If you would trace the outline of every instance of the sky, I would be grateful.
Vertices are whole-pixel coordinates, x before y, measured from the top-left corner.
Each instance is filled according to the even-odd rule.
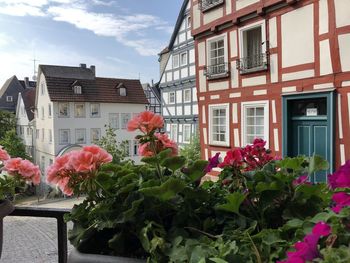
[[[141,79],[141,83],[159,80],[159,72],[158,53],[168,45],[183,0],[0,0],[0,88],[6,80],[15,74],[20,79],[27,77],[32,78],[34,74],[34,59],[37,60],[36,65],[41,64],[76,66],[84,62],[87,66],[95,65],[97,76],[106,77]]]

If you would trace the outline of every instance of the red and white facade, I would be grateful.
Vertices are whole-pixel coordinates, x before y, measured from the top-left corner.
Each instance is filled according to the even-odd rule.
[[[286,155],[286,148],[293,135],[291,121],[324,120],[329,130],[318,130],[323,134],[327,133],[330,139],[325,151],[329,151],[330,156],[335,168],[350,158],[350,2],[345,0],[192,0],[191,6],[193,33],[195,40],[197,87],[202,155],[206,159],[218,152],[225,153],[229,148],[239,147],[251,142],[254,137],[261,137],[267,140],[269,148],[278,156]],[[287,120],[291,114],[284,110],[287,96],[296,96],[295,104],[291,104],[289,110],[296,115]],[[319,103],[318,95],[331,94],[332,99],[327,101],[324,110]],[[313,139],[316,145],[319,133],[315,133]],[[314,132],[322,126],[315,125],[311,127]],[[302,96],[310,98],[305,103],[301,100]],[[298,125],[296,129],[302,133],[303,126]],[[302,146],[302,137],[297,139]],[[298,112],[304,111],[305,117]]]

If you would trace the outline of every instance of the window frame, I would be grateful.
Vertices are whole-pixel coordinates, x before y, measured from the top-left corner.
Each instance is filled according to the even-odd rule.
[[[178,138],[179,128],[177,123],[171,123],[170,126],[170,131],[169,135],[170,139],[176,142],[178,141]],[[176,127],[176,131],[175,135],[177,136],[174,136],[173,131],[173,127]]]
[[[82,94],[82,86],[80,85],[74,85],[73,88],[74,94],[78,94],[78,95]]]
[[[58,117],[61,118],[69,118],[70,116],[70,104],[67,102],[59,102],[58,105]],[[59,108],[63,105],[67,105],[67,115],[62,115],[61,112],[61,108]]]
[[[75,143],[80,144],[86,144],[86,129],[84,128],[78,128],[76,129],[75,130]],[[82,132],[80,131],[84,132],[82,133],[83,135],[83,141],[79,142],[78,139],[78,132]]]
[[[184,103],[188,103],[192,101],[191,98],[192,100],[192,95],[191,88],[187,88],[189,89],[184,89],[183,92],[183,99]],[[186,92],[189,92],[189,98],[187,101],[186,98]]]
[[[172,56],[172,63],[173,69],[175,69],[179,68],[180,64],[180,59],[179,54],[175,54],[173,55]],[[174,60],[175,62],[174,58],[177,57],[177,65],[175,65]]]
[[[122,97],[126,97],[127,95],[127,89],[124,87],[120,87],[119,90],[119,95]],[[122,92],[123,91],[125,92]]]
[[[208,106],[209,112],[209,144],[211,145],[218,146],[222,146],[229,147],[230,145],[230,114],[230,107],[229,103],[224,103],[222,104],[213,104]],[[224,141],[217,141],[213,140],[213,128],[212,126],[213,122],[212,117],[213,119],[213,110],[217,110],[218,109],[225,109],[226,111],[225,116],[226,120],[225,127],[226,132],[225,136],[226,140]]]
[[[90,106],[90,117],[93,118],[99,118],[100,116],[100,104],[98,103],[91,103]],[[93,111],[92,109],[94,105],[97,105],[98,111],[97,110],[97,115],[93,115]]]
[[[190,124],[183,124],[183,143],[185,143],[189,144],[191,141],[191,136],[192,138],[191,134],[192,130],[192,125]],[[186,136],[185,129],[186,131],[185,127],[188,127],[189,129],[189,140],[186,140]]]
[[[225,67],[225,72],[208,75],[206,76],[209,78],[214,78],[212,79],[223,77],[228,77],[229,69],[229,65],[228,67],[229,62],[228,51],[228,42],[227,37],[228,39],[227,33],[223,33],[223,34],[209,38],[206,41],[206,56],[207,54],[206,60],[206,64],[207,68],[219,65],[221,64],[212,65],[211,63],[212,59],[211,54],[211,48],[210,48],[212,43],[217,42],[222,40],[224,44],[224,61],[223,63]]]
[[[175,104],[176,102],[176,92],[174,91],[170,91],[168,94],[168,98],[169,104]],[[175,101],[171,102],[170,97],[171,99],[171,94],[174,94],[174,100]]]
[[[48,117],[51,118],[52,116],[52,106],[50,102],[48,105]]]
[[[127,129],[127,125],[128,123],[132,118],[132,114],[130,113],[120,113],[120,117],[121,125],[120,124],[121,129]],[[128,115],[129,117],[127,122],[125,122],[124,117]]]
[[[266,148],[269,148],[269,131],[270,127],[269,118],[269,101],[267,100],[263,100],[261,101],[252,101],[242,102],[241,105],[241,140],[242,146],[244,146],[248,144],[246,138],[246,109],[248,108],[259,107],[263,107],[264,109],[264,135],[266,142]]]
[[[121,126],[120,123],[120,114],[118,113],[109,113],[108,116],[108,122],[111,128],[114,129],[118,130],[122,128],[119,127]],[[116,116],[116,125],[117,123],[116,127],[114,127],[110,124],[112,123],[111,120],[111,116],[115,116],[114,115]]]
[[[185,52],[181,52],[179,55],[179,63],[180,67],[187,66],[188,64],[188,55],[186,50]],[[184,54],[185,58],[185,62],[183,64],[182,58]]]
[[[91,128],[90,131],[90,139],[91,143],[94,143],[100,140],[101,138],[101,129],[99,128]],[[96,140],[93,139],[93,131],[98,131],[99,138]]]
[[[6,102],[13,102],[13,96],[6,96]]]
[[[70,129],[59,129],[59,144],[61,145],[65,145],[70,144],[71,139],[69,138],[71,137],[70,134]],[[67,132],[67,142],[63,142],[62,139],[62,134],[63,132]]]
[[[85,103],[75,103],[74,106],[74,117],[77,118],[85,118],[86,116],[86,112]],[[79,116],[77,114],[78,110],[77,112],[77,106],[82,105],[83,107],[83,111],[82,109],[83,115]]]

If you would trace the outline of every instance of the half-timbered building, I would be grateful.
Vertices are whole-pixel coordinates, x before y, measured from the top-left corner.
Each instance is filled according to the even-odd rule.
[[[197,80],[202,152],[202,157],[206,159],[218,152],[224,152],[231,148],[238,147],[251,143],[257,137],[265,139],[270,149],[280,156],[290,156],[319,154],[330,162],[329,173],[350,158],[350,6],[348,0],[191,0],[192,26],[192,33],[195,39]],[[314,181],[325,181],[327,172],[315,175]]]
[[[171,138],[179,144],[182,145],[190,142],[193,134],[197,133],[198,107],[197,102],[195,64],[195,56],[194,41],[191,35],[191,28],[190,1],[184,0],[177,22],[168,47],[161,52],[159,59],[161,76],[159,86],[161,91],[162,105],[162,114],[164,117],[166,125],[165,128],[169,133]]]

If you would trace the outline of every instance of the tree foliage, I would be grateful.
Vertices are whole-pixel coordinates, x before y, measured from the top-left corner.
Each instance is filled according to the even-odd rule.
[[[201,149],[199,136],[199,132],[197,131],[195,135],[191,137],[191,143],[183,147],[180,151],[180,155],[183,156],[189,161],[193,162],[201,159]]]
[[[5,132],[4,136],[0,139],[0,143],[8,153],[11,157],[16,158],[14,157],[19,157],[23,159],[31,159],[29,155],[26,152],[25,146],[22,141],[20,137],[17,136],[15,130],[13,129]]]
[[[0,139],[4,138],[5,135],[7,131],[14,130],[16,127],[16,119],[14,114],[10,112],[0,110]]]

